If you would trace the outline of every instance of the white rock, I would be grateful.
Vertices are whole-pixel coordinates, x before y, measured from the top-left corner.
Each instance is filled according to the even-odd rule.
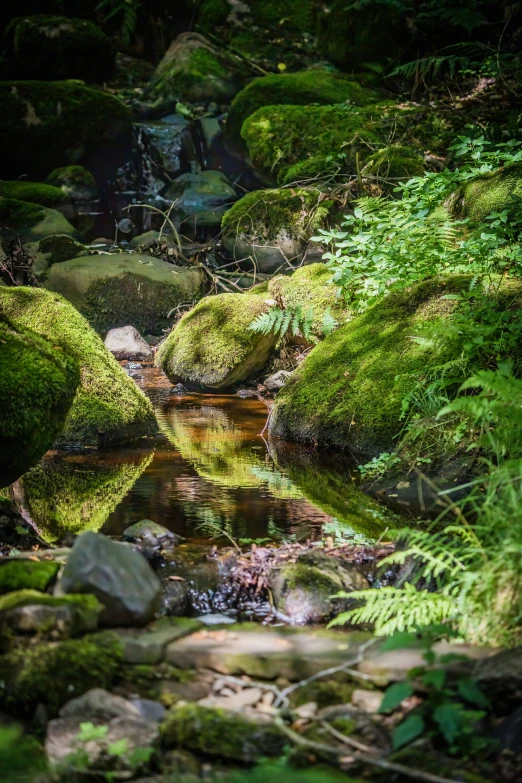
[[[145,361],[153,359],[153,353],[150,347],[134,326],[128,326],[111,329],[108,333],[105,339],[105,345],[110,352],[118,359],[131,359]]]

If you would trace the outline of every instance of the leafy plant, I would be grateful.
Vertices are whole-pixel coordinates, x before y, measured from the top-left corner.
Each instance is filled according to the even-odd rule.
[[[252,331],[264,334],[268,334],[272,331],[281,338],[290,333],[294,336],[301,335],[307,339],[312,339],[313,310],[310,308],[304,312],[300,305],[293,307],[289,307],[284,309],[277,306],[271,306],[266,313],[262,313],[251,323],[249,327]]]
[[[129,44],[136,30],[139,11],[142,4],[142,0],[100,0],[95,10],[101,12],[105,23],[114,18],[118,19],[120,31],[120,36],[122,43]]]

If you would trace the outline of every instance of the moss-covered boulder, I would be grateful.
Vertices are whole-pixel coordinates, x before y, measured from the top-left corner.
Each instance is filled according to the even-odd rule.
[[[152,451],[139,456],[120,460],[102,459],[88,460],[72,456],[56,458],[48,455],[24,475],[20,481],[25,507],[39,530],[42,538],[50,544],[56,544],[67,534],[79,534],[88,530],[99,531],[110,515],[129,491],[152,460]]]
[[[54,234],[64,234],[70,236],[76,236],[76,231],[63,214],[55,209],[49,208],[38,204],[11,198],[4,198],[0,196],[0,234],[9,237],[16,236],[20,238],[22,242],[34,242]]]
[[[138,438],[155,430],[155,418],[150,402],[118,364],[86,321],[70,304],[57,294],[41,289],[21,287],[15,288],[2,287],[0,291],[0,312],[10,319],[15,328],[30,329],[51,342],[56,361],[63,361],[64,354],[75,360],[81,371],[81,382],[57,443],[61,445],[94,446]],[[53,410],[49,398],[45,407],[50,423],[50,432],[37,417],[31,428],[33,441],[35,431],[39,440],[47,430],[45,442],[54,440],[60,431],[48,409]],[[33,392],[28,410],[29,421],[37,410],[42,388],[37,384],[38,392]],[[13,406],[13,411],[25,389],[18,383],[18,399],[9,391],[11,398],[5,403]],[[62,396],[68,387],[60,374],[60,388]],[[60,407],[60,423],[65,412]],[[38,449],[36,461],[43,453]]]
[[[6,626],[11,630],[28,633],[74,635],[89,632],[96,629],[98,622],[98,616],[104,607],[93,595],[70,595],[57,597],[31,589],[22,589],[0,597],[0,625]]]
[[[422,176],[424,172],[424,160],[419,151],[413,148],[399,145],[390,145],[373,153],[367,158],[361,173],[365,177],[370,178],[391,191],[396,187],[400,179],[407,180],[412,177]]]
[[[276,608],[288,617],[292,623],[301,625],[315,623],[323,623],[350,607],[349,600],[332,597],[341,591],[350,592],[369,588],[369,582],[355,564],[344,562],[337,558],[318,551],[313,551],[299,556],[295,563],[289,563],[274,571],[271,577],[271,588]]]
[[[62,16],[37,15],[14,18],[7,28],[4,38],[6,60],[11,72],[18,79],[79,79],[89,82],[101,83],[109,79],[114,69],[115,56],[110,39],[90,21]]]
[[[83,164],[96,176],[104,181],[116,173],[117,167],[126,161],[130,149],[132,134],[130,110],[114,96],[85,86],[76,80],[51,82],[39,81],[0,81],[0,109],[3,119],[0,129],[0,164],[4,178],[16,178],[22,173],[36,180],[45,178],[51,169],[72,164]]]
[[[80,380],[77,361],[72,351],[52,339],[45,339],[20,323],[14,324],[5,314],[2,305],[3,297],[9,298],[10,287],[1,287],[2,297],[0,301],[0,406],[2,413],[0,420],[0,486],[7,486],[34,465],[53,444],[64,426]]]
[[[329,0],[320,5],[317,19],[318,41],[318,48],[321,54],[342,69],[359,71],[365,64],[378,63],[385,64],[400,57],[401,49],[408,43],[411,36],[408,17],[400,7],[391,3],[372,2],[368,3],[347,5],[345,0]]]
[[[52,584],[56,577],[60,567],[57,562],[50,560],[35,561],[19,558],[12,558],[0,562],[0,594],[21,590],[44,591]]]
[[[14,199],[56,209],[65,209],[70,206],[70,201],[67,195],[58,188],[49,184],[44,184],[37,182],[28,182],[24,180],[17,180],[15,181],[0,181],[0,198]]]
[[[56,714],[59,708],[72,698],[79,696],[93,688],[110,688],[119,670],[122,659],[122,645],[117,635],[109,631],[86,636],[81,639],[66,640],[58,643],[42,643],[30,648],[25,644],[15,648],[0,657],[2,676],[0,683],[0,705],[11,714],[30,717],[38,704],[42,703],[47,707],[50,716]]]
[[[336,287],[331,283],[332,271],[322,263],[314,263],[298,269],[291,275],[279,275],[269,281],[268,288],[269,296],[274,299],[284,309],[300,309],[303,314],[311,313],[311,333],[319,338],[332,331],[336,324],[342,324],[348,314],[342,300],[337,295]]]
[[[267,310],[264,294],[222,294],[203,299],[197,306],[183,316],[159,348],[155,361],[173,382],[182,382],[196,388],[224,390],[256,375],[264,366],[277,342],[277,336],[272,333],[266,335],[249,329],[250,324],[261,314]]]
[[[314,348],[278,395],[270,424],[271,433],[282,437],[350,448],[353,453],[372,455],[392,451],[403,425],[401,418],[401,402],[411,388],[412,376],[424,372],[431,365],[456,357],[460,351],[460,344],[447,344],[436,348],[410,340],[416,326],[451,313],[456,303],[443,298],[444,294],[457,292],[470,283],[466,277],[445,280],[434,280],[419,284],[404,292],[391,294],[339,329]]]
[[[286,737],[272,721],[263,715],[256,719],[226,710],[194,704],[180,704],[171,709],[161,727],[162,745],[167,748],[183,747],[210,755],[245,763],[253,763],[261,757],[275,757],[280,755],[287,742]]]
[[[244,261],[248,267],[255,269],[259,272],[272,274],[299,265],[308,251],[313,252],[310,239],[318,229],[327,227],[332,211],[333,203],[322,199],[320,192],[301,188],[259,190],[247,194],[229,209],[225,214],[222,221],[222,235],[224,247],[239,261]]]
[[[205,292],[205,274],[197,267],[177,267],[149,255],[118,253],[78,257],[53,266],[49,269],[44,284],[46,288],[62,295],[78,309],[98,332],[104,334],[111,329],[133,324],[141,334],[159,335],[172,323],[167,314],[183,302],[198,301]]]
[[[273,74],[255,79],[246,86],[234,99],[226,122],[226,140],[234,145],[242,144],[241,129],[244,121],[261,107],[286,104],[303,106],[313,104],[325,105],[347,103],[357,105],[365,105],[377,102],[379,98],[378,92],[365,87],[343,75],[330,70],[309,69],[294,73],[284,74]]]
[[[96,182],[93,176],[85,167],[77,165],[70,165],[54,169],[47,177],[46,183],[56,189],[60,189],[65,196],[75,201],[88,201],[95,200],[98,196],[98,192]]]
[[[214,101],[218,103],[229,102],[244,84],[246,74],[240,61],[217,49],[201,34],[186,32],[178,36],[172,43],[157,67],[149,88],[150,97],[183,100],[194,102]]]
[[[522,164],[514,164],[472,179],[464,183],[447,199],[445,206],[454,216],[460,219],[468,219],[474,223],[482,222],[491,212],[499,212],[514,206],[514,197],[522,199]]]

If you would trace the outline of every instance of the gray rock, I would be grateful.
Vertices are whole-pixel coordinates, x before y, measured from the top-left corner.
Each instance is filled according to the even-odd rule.
[[[101,688],[94,688],[77,698],[73,699],[65,704],[59,712],[60,718],[82,718],[86,720],[97,720],[108,722],[115,718],[124,718],[139,719],[142,715],[138,707],[130,701],[120,696],[111,693]]]
[[[132,705],[136,707],[143,719],[149,721],[159,723],[163,720],[167,709],[160,703],[149,699],[133,699],[131,701]]]
[[[135,326],[128,326],[112,329],[108,333],[105,339],[105,345],[110,352],[119,360],[126,359],[134,359],[142,361],[153,360],[153,353],[150,347],[147,343],[141,336]]]
[[[501,651],[476,663],[473,670],[473,676],[477,681],[479,685],[493,702],[498,702],[503,711],[519,705],[522,698],[522,647],[518,647]]]
[[[125,663],[136,664],[156,664],[161,662],[165,656],[167,646],[175,641],[193,633],[201,628],[201,623],[196,620],[186,619],[180,620],[176,618],[163,618],[147,628],[139,631],[123,630],[117,632],[123,648],[123,659]]]
[[[283,370],[281,370],[267,377],[264,381],[264,385],[269,391],[274,392],[280,390],[286,383],[293,373]]]
[[[323,623],[350,606],[352,602],[345,599],[331,598],[340,591],[350,592],[368,588],[369,584],[356,565],[342,562],[337,558],[319,551],[302,554],[296,562],[284,566],[271,576],[271,586],[276,608],[296,624]]]
[[[208,626],[224,624],[232,624],[236,622],[235,618],[230,617],[226,615],[219,613],[212,613],[208,614],[202,615],[197,618],[203,624]]]
[[[237,391],[237,396],[242,399],[257,398],[258,394],[257,390],[253,389],[241,389]]]
[[[174,545],[179,543],[183,539],[161,525],[151,520],[144,519],[126,528],[122,533],[124,540],[154,548],[166,545]]]
[[[58,593],[93,593],[105,607],[100,617],[100,623],[111,626],[144,625],[153,618],[160,605],[161,584],[142,554],[127,545],[114,542],[99,533],[87,532],[80,536],[76,541],[57,587]]]
[[[150,759],[145,759],[136,766],[131,756],[139,748],[155,748],[159,739],[159,730],[156,722],[148,721],[138,718],[115,718],[108,723],[108,730],[102,737],[85,742],[78,740],[84,718],[61,718],[48,722],[45,750],[51,766],[55,768],[70,765],[70,770],[74,769],[74,762],[66,759],[81,750],[85,751],[87,758],[87,770],[94,772],[114,772],[126,778],[141,773],[147,773],[151,767]],[[117,755],[109,752],[109,746],[126,740],[126,746],[123,754]],[[105,725],[100,721],[92,721],[96,725]]]
[[[197,160],[197,156],[189,126],[189,122],[179,114],[173,114],[156,121],[146,121],[137,126],[140,139],[152,160],[160,172],[164,172],[168,177],[161,177],[168,181],[190,167],[190,163]]]
[[[20,633],[40,633],[44,628],[46,634],[56,633],[66,636],[76,633],[91,631],[95,629],[97,624],[95,615],[92,623],[86,622],[82,623],[81,619],[75,611],[73,606],[64,605],[60,606],[29,605],[17,608],[5,613],[2,621],[13,631]]]
[[[188,613],[189,605],[189,592],[185,581],[168,581],[164,584],[163,599],[163,605],[165,614],[171,617],[182,617]]]
[[[170,202],[177,201],[175,213],[182,224],[187,223],[192,226],[220,226],[222,217],[225,212],[237,199],[237,194],[233,186],[224,174],[218,171],[209,170],[198,173],[191,173],[183,174],[176,178],[164,194],[164,198]]]

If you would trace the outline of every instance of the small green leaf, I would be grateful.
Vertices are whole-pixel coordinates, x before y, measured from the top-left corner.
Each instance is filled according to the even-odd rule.
[[[411,647],[417,640],[417,634],[413,632],[395,632],[393,635],[386,639],[381,648],[384,651],[392,651]],[[375,462],[376,458],[374,458]]]
[[[459,733],[462,723],[462,718],[459,706],[449,703],[438,706],[433,713],[433,719],[438,725],[441,732],[449,745],[452,745]]]
[[[393,684],[387,688],[382,702],[379,708],[380,713],[392,711],[397,708],[401,704],[403,700],[411,696],[414,692],[412,685],[406,681]]]
[[[104,738],[108,732],[108,726],[104,725],[96,726],[91,722],[80,723],[80,731],[77,736],[77,739],[81,742],[85,743],[94,740]]]
[[[479,687],[475,681],[471,679],[458,680],[457,688],[460,695],[468,702],[481,707],[485,707],[489,706],[489,700]]]
[[[123,755],[127,752],[128,748],[128,741],[125,737],[107,746],[109,755],[118,757]]]
[[[443,688],[446,678],[446,672],[442,669],[435,669],[437,670],[432,670],[425,673],[422,678],[423,683],[428,687],[432,687],[439,691]]]
[[[423,733],[425,726],[424,721],[419,715],[410,715],[395,728],[392,735],[392,741],[394,749],[397,749],[411,742]]]

